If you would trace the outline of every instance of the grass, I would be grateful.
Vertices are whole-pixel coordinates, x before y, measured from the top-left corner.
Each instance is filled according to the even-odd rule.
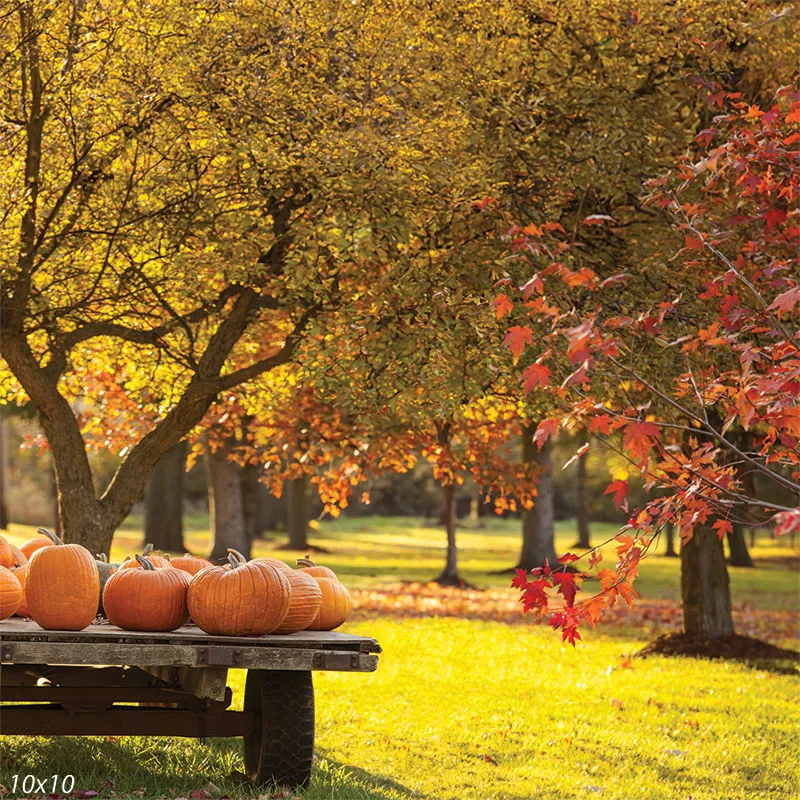
[[[377,636],[385,648],[377,674],[317,674],[317,762],[306,800],[389,798],[548,800],[596,797],[620,799],[771,800],[795,798],[799,779],[797,735],[800,720],[796,678],[734,664],[663,658],[627,659],[632,643],[597,635],[580,649],[563,648],[548,630],[451,619],[380,620],[347,626],[349,631]],[[0,782],[9,787],[12,774],[75,774],[76,788],[102,790],[112,780],[119,797],[131,797],[142,788],[148,797],[183,797],[211,782],[234,798],[258,795],[236,787],[228,778],[232,769],[242,769],[237,741],[133,738],[108,741],[100,738],[27,740],[10,736],[5,743]],[[236,706],[241,704],[244,673],[232,673]]]
[[[585,645],[566,649],[548,628],[450,618],[379,619],[347,624],[344,630],[377,637],[384,649],[377,674],[317,673],[317,762],[305,800],[358,800],[411,798],[475,800],[561,800],[590,797],[647,800],[772,800],[797,798],[800,715],[797,677],[732,663],[656,657],[640,660],[626,657],[641,646],[641,631],[605,629],[587,633]],[[234,740],[197,741],[174,738],[44,738],[4,737],[0,784],[10,788],[13,774],[75,774],[77,789],[100,791],[102,796],[183,798],[211,783],[233,798],[273,795],[237,786],[228,776],[242,767],[239,743]],[[311,539],[331,551],[323,557],[351,586],[374,589],[389,582],[430,579],[442,567],[443,531],[414,519],[345,519],[323,523]],[[753,551],[757,570],[731,569],[734,602],[762,609],[799,610],[797,551],[763,536]],[[519,545],[518,522],[492,519],[484,528],[465,527],[459,534],[463,577],[481,586],[507,587],[509,576],[492,574],[513,564]],[[639,589],[647,598],[678,598],[678,560],[653,555],[643,566]],[[140,547],[142,538],[135,521],[116,535],[112,556],[117,559]],[[186,542],[195,553],[208,549],[208,534],[201,518],[189,526]],[[558,549],[566,550],[575,539],[570,523],[562,523],[558,532]],[[235,670],[230,677],[236,707],[241,707],[244,673]],[[277,541],[256,544],[256,554],[290,555],[276,550]],[[596,539],[612,535],[613,526],[594,525]],[[31,531],[12,527],[11,538],[21,542]]]

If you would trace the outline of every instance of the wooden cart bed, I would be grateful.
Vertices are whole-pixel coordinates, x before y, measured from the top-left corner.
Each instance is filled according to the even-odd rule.
[[[374,639],[335,632],[305,632],[279,636],[241,637],[209,636],[191,624],[170,633],[130,632],[102,622],[79,632],[42,630],[32,619],[0,621],[0,734],[48,735],[103,735],[240,736],[244,739],[245,767],[249,778],[258,783],[274,782],[293,787],[307,784],[310,776],[314,742],[314,697],[311,673],[315,670],[370,672],[376,670],[380,646]],[[227,684],[228,668],[248,669],[243,711],[230,711],[231,691]]]

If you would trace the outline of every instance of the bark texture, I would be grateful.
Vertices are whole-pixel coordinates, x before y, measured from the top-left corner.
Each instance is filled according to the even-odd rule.
[[[678,553],[675,548],[675,526],[671,523],[667,523],[665,527],[666,543],[666,549],[665,556],[670,557],[678,557]]]
[[[285,488],[287,507],[287,517],[288,549],[295,550],[308,550],[308,518],[309,514],[308,485],[308,476],[303,476],[285,483]]]
[[[522,548],[517,568],[528,571],[544,565],[545,560],[554,565],[557,557],[554,546],[554,492],[552,476],[552,446],[549,440],[539,450],[532,440],[535,427],[527,426],[523,429],[522,438],[523,460],[528,463],[537,463],[540,473],[535,505],[532,509],[523,511],[522,526]]]
[[[229,548],[235,549],[249,558],[251,543],[247,535],[241,484],[241,467],[227,458],[230,449],[227,445],[214,452],[207,452],[207,470],[209,490],[209,505],[213,543],[210,559],[214,561],[225,557]]]
[[[698,639],[711,639],[732,634],[734,630],[732,617],[729,578],[725,562],[722,542],[713,529],[706,527],[698,527],[691,539],[681,546],[681,582],[684,628],[685,633]]]
[[[443,510],[443,516],[447,539],[446,562],[442,573],[436,578],[436,582],[445,585],[461,585],[461,580],[458,573],[456,530],[456,506],[455,502],[456,492],[455,484],[442,486]]]
[[[183,495],[187,442],[181,441],[169,449],[159,460],[149,476],[145,494],[145,541],[153,544],[155,549],[171,552],[183,553],[185,549],[183,539]]]
[[[733,566],[752,568],[754,563],[749,552],[745,536],[745,529],[743,525],[739,524],[734,524],[732,530],[727,534],[727,538],[729,550],[729,563]]]

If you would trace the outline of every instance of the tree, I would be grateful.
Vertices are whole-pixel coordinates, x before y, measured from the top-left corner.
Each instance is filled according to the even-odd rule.
[[[698,638],[717,638],[733,631],[722,540],[735,524],[757,515],[763,523],[772,518],[778,533],[800,528],[800,418],[794,386],[800,372],[796,319],[800,295],[796,216],[800,211],[800,168],[791,148],[800,140],[800,91],[785,86],[767,110],[742,102],[737,94],[712,100],[726,106],[699,140],[715,143],[701,160],[682,163],[676,174],[651,182],[650,203],[671,213],[683,245],[659,296],[650,299],[634,291],[635,274],[599,275],[590,268],[573,269],[568,237],[555,228],[552,242],[543,239],[544,231],[516,231],[515,248],[546,262],[536,285],[537,298],[525,308],[532,321],[526,338],[544,351],[539,360],[562,380],[563,415],[540,427],[543,437],[563,424],[581,424],[607,445],[617,447],[611,434],[621,432],[620,452],[640,471],[649,490],[668,490],[634,513],[619,539],[617,566],[599,570],[602,594],[575,604],[574,582],[558,570],[516,579],[530,608],[546,608],[542,587],[556,582],[565,596],[566,606],[552,621],[573,642],[581,619],[592,622],[621,595],[630,602],[639,561],[660,529],[675,519],[681,538],[682,588],[685,633]],[[752,495],[742,478],[742,467],[758,476],[769,488]],[[627,482],[618,480],[609,487],[618,505],[627,507]],[[753,438],[750,448],[739,444],[745,431]],[[588,563],[596,567],[600,556],[595,550]],[[620,296],[629,308],[620,313]],[[683,293],[672,290],[677,279]]]
[[[154,548],[161,551],[184,553],[183,532],[183,483],[187,450],[187,442],[181,441],[169,449],[159,460],[150,474],[145,491],[145,512],[144,527],[145,541],[153,544]]]
[[[11,382],[6,399],[28,397],[34,403],[54,458],[65,537],[106,552],[114,530],[127,515],[160,457],[193,430],[221,395],[295,358],[304,337],[357,299],[357,283],[373,281],[369,259],[408,242],[420,197],[471,191],[452,177],[453,154],[462,151],[469,130],[455,96],[439,90],[446,76],[436,39],[425,34],[417,9],[398,9],[392,13],[333,3],[298,8],[292,3],[182,4],[137,2],[112,6],[91,0],[45,8],[34,2],[21,3],[0,22],[2,109],[8,139],[0,161],[2,301],[4,315],[0,345]],[[91,437],[115,439],[124,458],[111,483],[97,497],[85,449]],[[75,414],[79,401],[93,420],[87,431]],[[135,415],[114,418],[113,402],[136,409]],[[408,30],[420,31],[413,46],[406,40]],[[94,428],[114,429],[107,437]]]

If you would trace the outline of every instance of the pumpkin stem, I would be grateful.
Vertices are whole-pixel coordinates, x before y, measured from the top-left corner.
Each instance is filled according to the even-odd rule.
[[[298,566],[307,567],[313,567],[318,566],[314,562],[310,560],[309,555],[310,554],[306,554],[305,558],[297,558],[296,562]]]
[[[151,571],[155,571],[155,568],[148,558],[138,555],[135,556],[137,561],[143,569]]]
[[[153,551],[154,548],[152,543],[147,543],[144,548],[141,555],[145,557],[149,556]]]
[[[96,553],[97,559],[97,560],[103,563],[108,563],[108,559],[105,553],[98,553],[97,555]]]
[[[228,551],[227,559],[231,569],[236,569],[243,565],[242,563],[235,553],[235,551],[229,550]]]
[[[52,541],[54,545],[62,545],[63,543],[61,539],[53,532],[47,529],[41,527],[37,528],[37,532],[42,534],[48,537]]]
[[[227,551],[230,557],[231,553],[237,560],[239,565],[243,565],[246,564],[247,560],[242,553],[234,549],[229,548]]]

